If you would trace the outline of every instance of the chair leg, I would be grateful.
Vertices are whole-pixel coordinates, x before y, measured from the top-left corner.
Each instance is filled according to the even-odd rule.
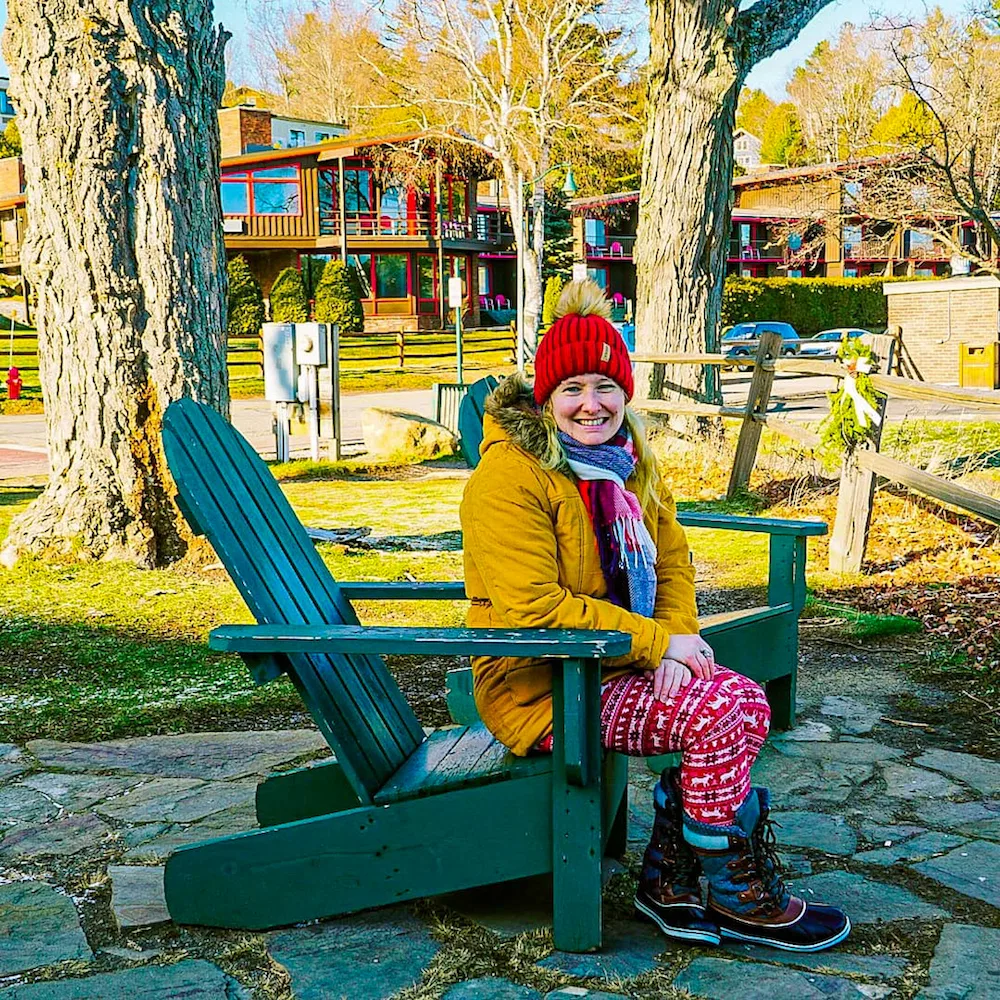
[[[792,673],[766,682],[766,691],[767,699],[771,709],[771,727],[775,730],[786,730],[795,726],[796,677],[797,671]]]
[[[167,860],[163,879],[168,909],[176,923],[251,929],[265,929],[548,872],[552,864],[552,843],[544,834],[552,807],[551,776],[541,775],[398,802],[388,806],[369,806],[230,836],[177,849]]]
[[[361,803],[336,760],[320,761],[311,766],[269,775],[256,789],[256,812],[258,823],[262,828],[356,808]]]

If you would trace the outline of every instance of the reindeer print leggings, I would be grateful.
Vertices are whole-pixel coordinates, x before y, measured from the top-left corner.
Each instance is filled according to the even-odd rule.
[[[709,824],[729,825],[750,790],[750,769],[769,732],[770,711],[762,688],[750,679],[720,666],[711,681],[693,680],[673,698],[655,700],[651,681],[643,674],[627,674],[602,685],[601,729],[603,746],[629,755],[646,756],[682,752],[681,785],[684,810],[692,819]],[[538,750],[552,750],[551,734],[538,744]]]

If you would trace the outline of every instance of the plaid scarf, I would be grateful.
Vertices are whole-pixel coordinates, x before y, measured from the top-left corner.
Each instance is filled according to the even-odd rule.
[[[624,486],[636,466],[634,447],[628,434],[620,432],[607,443],[600,445],[583,445],[561,431],[559,437],[571,470],[577,478],[579,491],[589,514],[597,539],[601,566],[612,602],[639,614],[651,616],[654,608],[656,585],[655,563],[657,554],[655,544],[643,522],[641,506],[636,495]]]

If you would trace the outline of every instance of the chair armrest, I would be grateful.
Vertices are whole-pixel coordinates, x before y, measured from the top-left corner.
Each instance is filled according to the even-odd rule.
[[[337,582],[341,592],[351,601],[360,600],[467,600],[463,581],[447,581],[445,582]]]
[[[540,629],[476,629],[326,625],[233,625],[216,628],[210,633],[209,645],[211,649],[252,655],[281,654],[325,654],[474,655],[534,657],[595,660],[628,654],[632,638],[626,633],[602,630]]]
[[[827,534],[828,526],[825,522],[814,520],[781,519],[695,512],[678,512],[677,519],[681,526],[766,533],[770,535],[817,536]]]

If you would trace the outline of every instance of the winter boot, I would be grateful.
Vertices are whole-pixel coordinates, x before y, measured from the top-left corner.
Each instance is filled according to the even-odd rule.
[[[767,945],[787,951],[814,952],[829,948],[844,940],[851,931],[850,919],[840,909],[806,901],[789,893],[780,878],[780,865],[775,852],[775,839],[769,815],[769,792],[765,789],[754,788],[739,809],[731,826],[711,826],[684,816],[684,836],[700,860],[709,882],[707,915],[717,923],[724,938]]]
[[[634,903],[637,912],[653,921],[668,937],[717,945],[722,941],[718,928],[706,915],[701,899],[699,881],[700,868],[697,857],[684,840],[680,793],[676,786],[676,769],[664,772],[654,791],[655,816],[651,840],[645,851],[642,870]]]

